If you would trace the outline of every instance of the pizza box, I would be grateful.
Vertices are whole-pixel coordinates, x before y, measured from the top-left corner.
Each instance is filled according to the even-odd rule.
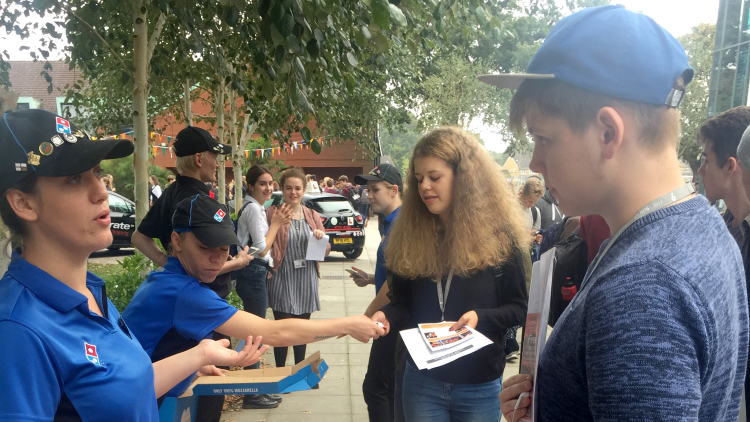
[[[224,377],[214,376],[207,376],[197,377],[186,391],[178,398],[167,397],[159,408],[160,422],[189,422],[195,420],[197,396],[207,395],[279,394],[310,389],[319,383],[329,368],[318,351],[303,361],[291,367],[233,371],[226,372]]]

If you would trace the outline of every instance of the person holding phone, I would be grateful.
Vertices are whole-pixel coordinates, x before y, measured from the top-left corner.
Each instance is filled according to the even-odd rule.
[[[390,303],[388,296],[389,289],[386,280],[387,272],[384,252],[390,230],[399,213],[403,186],[401,174],[394,164],[381,164],[373,169],[367,174],[355,176],[355,183],[365,186],[369,194],[369,204],[375,212],[383,215],[385,221],[384,236],[377,250],[375,274],[371,275],[355,267],[348,271],[359,287],[375,283],[376,296],[364,313],[369,317]],[[396,371],[396,345],[398,337],[394,334],[374,341],[369,358],[367,372],[362,386],[364,398],[368,408],[370,422],[394,420],[394,409],[400,409],[400,400],[396,400],[395,393],[396,388],[394,375]]]
[[[104,280],[86,270],[89,255],[110,245],[112,241],[107,190],[102,182],[101,160],[128,157],[133,151],[133,142],[125,140],[92,140],[71,122],[45,110],[6,111],[0,122],[0,216],[12,234],[13,255],[8,270],[0,281],[0,368],[0,421],[87,421],[102,422],[159,421],[156,399],[190,374],[207,365],[244,365],[257,362],[266,348],[259,348],[261,338],[248,338],[247,347],[240,353],[226,348],[228,341],[202,340],[168,358],[153,363],[107,296]]]
[[[243,310],[264,319],[268,306],[267,281],[270,269],[274,264],[269,253],[279,228],[288,223],[291,216],[291,208],[284,203],[274,215],[269,226],[262,204],[271,198],[273,191],[273,176],[268,169],[260,165],[253,165],[246,174],[247,186],[247,194],[244,198],[246,202],[239,211],[237,222],[237,233],[241,247],[252,246],[258,250],[250,264],[237,272],[237,282],[236,291],[243,303]],[[276,408],[282,400],[281,396],[264,394],[257,395],[245,395],[243,399],[243,409],[261,409]],[[245,369],[256,369],[260,367],[258,363]]]
[[[268,282],[268,291],[269,305],[273,311],[275,320],[290,319],[310,319],[311,313],[320,310],[320,304],[318,291],[319,277],[319,262],[306,260],[307,243],[311,235],[320,240],[325,234],[324,228],[317,212],[306,207],[301,203],[305,192],[305,174],[300,168],[291,167],[281,173],[280,180],[285,204],[291,208],[292,214],[291,219],[277,231],[272,250],[273,267],[276,273]],[[274,347],[274,355],[277,368],[286,366],[288,347]],[[306,346],[303,342],[294,346],[294,362],[298,363],[305,359]],[[270,207],[266,210],[268,222],[272,222],[276,215],[281,209],[277,207]],[[330,252],[330,244],[327,244],[326,257]]]

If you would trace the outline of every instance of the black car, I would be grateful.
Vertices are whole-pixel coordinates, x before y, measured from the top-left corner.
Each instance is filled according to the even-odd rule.
[[[364,222],[360,213],[354,210],[349,201],[343,196],[335,194],[321,193],[308,193],[303,196],[303,204],[307,207],[318,212],[330,242],[332,251],[342,252],[348,259],[354,259],[360,256],[363,250],[365,241]]]
[[[123,196],[113,192],[109,192],[109,200],[110,216],[111,220],[110,227],[113,237],[113,243],[107,248],[110,250],[117,250],[124,247],[131,247],[131,238],[135,228],[135,204],[131,201]]]

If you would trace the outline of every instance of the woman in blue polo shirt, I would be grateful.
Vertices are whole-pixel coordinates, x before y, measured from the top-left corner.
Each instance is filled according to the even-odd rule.
[[[134,150],[130,141],[94,141],[66,120],[42,109],[6,112],[0,120],[0,214],[19,248],[0,283],[0,387],[0,421],[159,421],[155,399],[197,369],[210,364],[224,365],[249,364],[258,360],[265,348],[258,349],[260,338],[239,354],[225,348],[225,342],[206,341],[186,352],[153,364],[107,297],[104,281],[87,271],[87,259],[92,252],[105,248],[112,242],[107,191],[101,181],[100,160],[129,156]]]

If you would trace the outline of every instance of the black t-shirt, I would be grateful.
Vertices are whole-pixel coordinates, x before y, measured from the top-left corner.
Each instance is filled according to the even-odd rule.
[[[175,182],[169,185],[153,205],[136,230],[150,238],[158,238],[167,251],[171,242],[172,224],[172,217],[178,203],[187,198],[191,198],[198,194],[208,195],[214,197],[206,184],[195,178],[177,175]],[[230,273],[218,275],[214,282],[207,285],[222,298],[226,298],[233,288]]]
[[[501,378],[505,366],[504,337],[508,329],[523,324],[526,316],[528,298],[522,254],[516,250],[512,257],[500,267],[503,275],[496,277],[494,267],[479,271],[468,277],[454,276],[448,296],[445,302],[445,321],[456,321],[465,313],[472,310],[476,311],[479,321],[476,329],[495,343],[441,367],[421,371],[426,375],[441,382],[461,384],[474,384],[488,382]],[[399,330],[415,328],[417,324],[439,322],[441,314],[435,282],[428,278],[410,280],[394,275],[390,285],[393,299],[390,306],[382,309],[391,324],[391,335],[397,334]],[[445,276],[442,282],[445,288]]]

